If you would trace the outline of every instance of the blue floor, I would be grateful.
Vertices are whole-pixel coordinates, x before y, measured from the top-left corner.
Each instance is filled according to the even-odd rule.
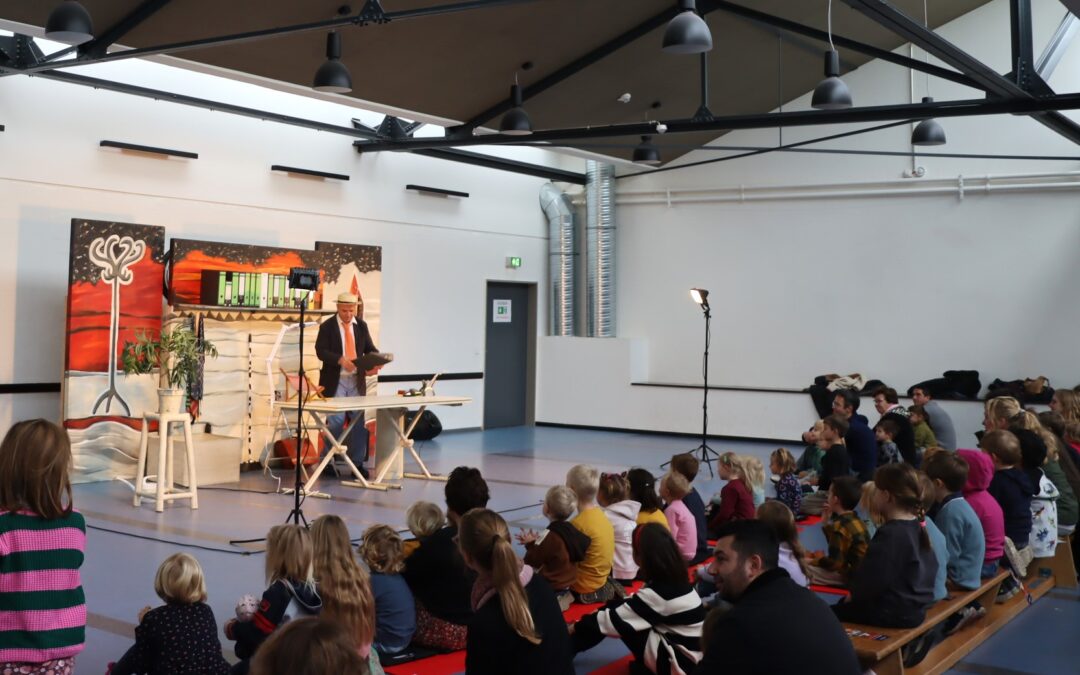
[[[197,556],[206,571],[211,605],[220,625],[234,615],[235,602],[243,593],[261,594],[264,558],[260,542],[232,543],[262,538],[270,526],[283,522],[292,507],[292,497],[275,493],[277,482],[259,472],[243,474],[241,482],[226,489],[200,489],[198,511],[187,509],[185,501],[176,501],[158,515],[146,499],[140,509],[131,507],[131,489],[120,482],[79,485],[75,489],[77,507],[85,514],[90,528],[83,576],[90,615],[86,650],[78,659],[80,673],[104,672],[105,663],[116,660],[130,644],[139,608],[159,603],[153,591],[153,577],[160,560],[181,549]],[[458,465],[478,466],[489,483],[492,497],[489,507],[502,512],[512,527],[544,527],[540,503],[548,487],[563,483],[568,467],[584,461],[606,472],[642,465],[659,473],[659,464],[695,446],[693,439],[551,428],[514,428],[485,431],[450,432],[420,446],[421,455],[432,471],[445,474]],[[949,672],[998,674],[1080,673],[1080,643],[1074,636],[1080,626],[1080,593],[1055,589]],[[400,491],[380,492],[344,487],[331,478],[319,484],[333,499],[309,498],[302,507],[309,521],[324,513],[336,513],[345,519],[354,538],[373,523],[385,523],[404,531],[406,507],[420,498],[443,505],[443,483],[408,479]],[[626,653],[618,641],[610,640],[577,658],[578,673],[589,673]],[[716,441],[714,449],[757,455],[766,463],[775,446],[757,443]],[[704,465],[695,485],[706,500],[722,486]],[[810,550],[824,546],[819,530],[806,531],[803,542]],[[289,475],[282,475],[284,485],[292,484]],[[232,651],[222,635],[227,655]]]

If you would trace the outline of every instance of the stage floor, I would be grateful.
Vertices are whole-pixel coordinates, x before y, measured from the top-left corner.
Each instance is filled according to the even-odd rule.
[[[167,505],[164,514],[155,513],[153,501],[144,499],[141,508],[131,507],[132,488],[119,481],[75,486],[75,505],[85,514],[89,528],[86,561],[82,572],[89,612],[86,650],[77,658],[80,673],[103,673],[107,662],[116,660],[132,642],[137,613],[144,606],[160,603],[153,591],[153,577],[160,560],[183,549],[198,558],[206,571],[210,603],[220,625],[233,616],[236,600],[246,592],[258,596],[263,591],[263,542],[233,543],[264,537],[269,527],[284,522],[293,505],[293,496],[276,493],[277,481],[259,472],[244,473],[239,484],[199,489],[200,509],[192,511],[182,499]],[[540,503],[549,486],[563,483],[567,469],[580,462],[591,463],[602,471],[620,471],[639,465],[660,473],[659,464],[697,444],[689,438],[551,428],[520,427],[485,431],[446,432],[435,440],[418,445],[421,455],[431,471],[444,474],[461,464],[480,468],[492,491],[489,507],[502,513],[512,527],[544,527]],[[1080,623],[1080,593],[1056,589],[949,672],[1011,675],[1072,672],[1080,658],[1080,645],[1070,637]],[[355,539],[371,524],[384,523],[405,531],[405,509],[420,498],[443,505],[443,482],[406,479],[403,489],[384,492],[345,487],[335,478],[322,479],[318,488],[332,494],[332,499],[307,498],[302,508],[308,520],[329,512],[343,517]],[[577,657],[577,672],[590,673],[627,653],[619,641],[607,640],[603,645]],[[712,448],[756,455],[766,463],[774,446],[759,443],[716,441]],[[703,466],[695,485],[706,500],[722,483]],[[824,542],[817,530],[803,534],[808,548],[820,548]],[[289,471],[275,471],[284,487],[293,484]],[[221,636],[226,655],[232,661],[231,644]],[[801,448],[789,448],[798,456]]]

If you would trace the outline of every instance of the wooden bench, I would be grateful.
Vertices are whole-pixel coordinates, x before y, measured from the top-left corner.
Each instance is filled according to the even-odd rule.
[[[907,629],[892,629],[848,623],[843,624],[847,630],[856,632],[851,638],[860,662],[865,669],[872,669],[878,675],[899,675],[906,672],[917,672],[913,669],[905,670],[902,661],[902,648],[929,631],[972,602],[977,601],[989,610],[994,604],[999,587],[1008,574],[1003,571],[988,580],[978,589],[971,591],[950,590],[949,596],[933,605],[927,612],[924,622],[918,627]],[[961,654],[945,653],[937,645],[919,666],[921,672],[942,672],[969,652],[974,646]],[[926,670],[927,664],[933,662],[935,655],[940,659],[939,664],[948,659],[948,665],[940,669]],[[960,635],[967,634],[974,626],[984,622],[985,618],[946,639],[946,643]],[[858,634],[885,635],[886,639],[875,639]]]
[[[1060,537],[1053,557],[1047,558],[1035,558],[1030,567],[1037,569],[1049,569],[1055,581],[1054,585],[1063,588],[1074,589],[1078,587],[1077,575],[1072,552],[1072,538],[1077,535],[1073,534]]]

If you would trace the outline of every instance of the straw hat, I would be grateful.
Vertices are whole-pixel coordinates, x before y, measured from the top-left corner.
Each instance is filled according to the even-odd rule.
[[[346,292],[342,292],[337,296],[336,301],[337,304],[358,304],[358,296],[354,294]]]

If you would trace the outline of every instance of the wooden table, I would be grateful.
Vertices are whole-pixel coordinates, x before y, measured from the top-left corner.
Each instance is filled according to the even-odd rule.
[[[423,411],[430,406],[459,406],[472,401],[469,397],[432,395],[407,397],[394,395],[390,396],[365,396],[333,398],[306,402],[303,407],[330,447],[303,487],[310,496],[313,485],[336,454],[343,457],[356,480],[341,482],[348,486],[382,490],[402,488],[400,484],[386,483],[387,478],[404,477],[431,480],[446,480],[445,476],[430,473],[416,450],[411,435]],[[362,413],[371,410],[377,411],[375,480],[367,481],[347,455],[344,442],[352,428],[363,420],[366,415],[354,414],[352,419],[336,439],[325,422],[327,417],[347,413]],[[408,473],[403,471],[404,452],[406,447],[423,473]],[[296,401],[279,404],[283,414],[296,416],[298,405]],[[417,413],[412,423],[405,429],[403,424],[404,410],[417,407]]]

